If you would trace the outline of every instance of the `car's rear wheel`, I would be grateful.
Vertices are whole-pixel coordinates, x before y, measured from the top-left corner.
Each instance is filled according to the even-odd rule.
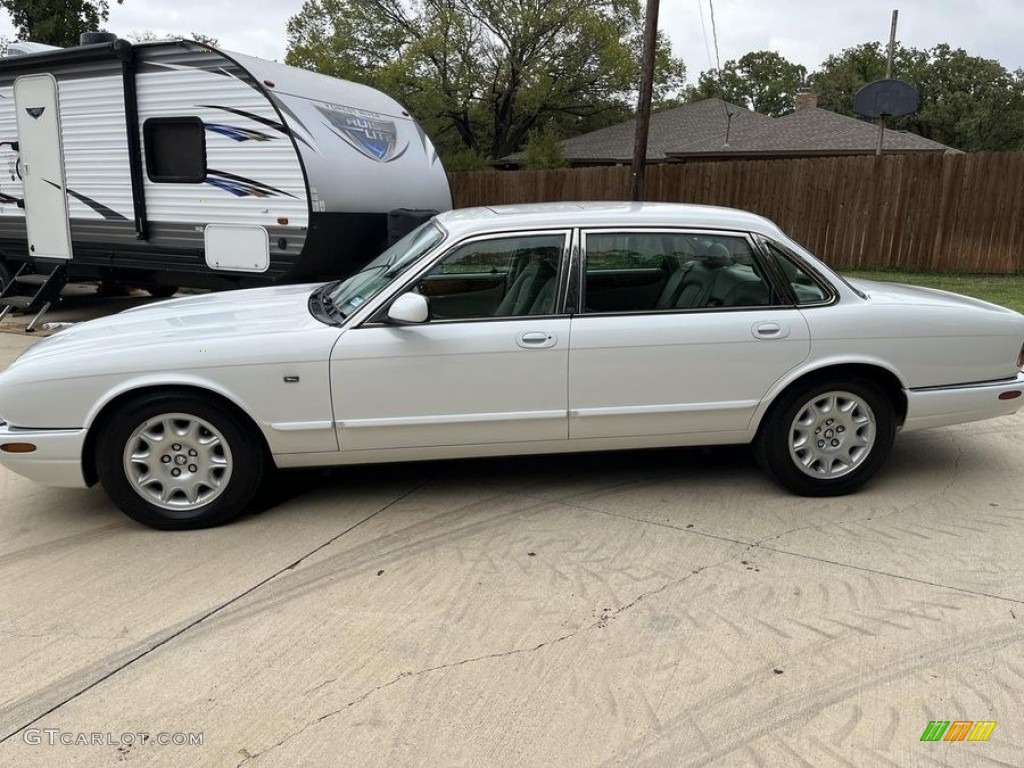
[[[241,416],[203,397],[184,393],[165,392],[145,395],[123,407],[103,426],[103,433],[97,440],[97,470],[102,485],[115,504],[130,517],[150,527],[162,529],[187,529],[209,527],[225,523],[245,511],[260,485],[265,464],[262,442],[254,427]]]
[[[768,413],[755,443],[755,451],[760,464],[783,486],[799,495],[818,496],[833,496],[853,492],[874,476],[886,459],[893,443],[896,428],[894,407],[888,396],[869,380],[832,380],[796,388],[784,394]]]

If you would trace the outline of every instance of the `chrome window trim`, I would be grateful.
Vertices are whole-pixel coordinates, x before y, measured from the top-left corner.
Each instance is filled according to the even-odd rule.
[[[564,299],[562,307],[564,313],[573,317],[580,314],[580,305],[583,289],[582,248],[582,231],[578,228],[574,228],[572,233]]]
[[[839,301],[839,293],[829,280],[816,268],[807,262],[791,249],[778,241],[758,233],[753,233],[753,237],[762,253],[764,259],[777,274],[777,278],[792,298],[795,306],[800,309],[804,309],[831,306]],[[807,274],[818,287],[822,288],[826,295],[824,300],[805,303],[800,303],[788,280],[775,263],[775,259],[769,248],[774,248]]]
[[[574,230],[565,226],[549,229],[510,230],[471,235],[449,245],[443,242],[438,246],[442,249],[433,255],[423,257],[422,263],[418,265],[396,286],[390,287],[377,296],[373,307],[367,309],[367,313],[353,323],[353,329],[368,327],[394,327],[384,321],[377,319],[393,300],[404,293],[438,264],[459,248],[477,242],[517,237],[561,235],[563,239],[561,255],[559,261],[558,288],[555,301],[556,309],[564,304],[571,237]],[[421,325],[451,324],[477,322],[495,322],[520,321],[525,318],[534,319],[547,319],[565,317],[566,312],[552,314],[429,320]]]
[[[647,316],[652,315],[713,313],[798,309],[794,301],[786,301],[788,295],[780,292],[766,263],[753,233],[742,231],[714,228],[649,226],[645,227],[629,226],[625,227],[605,226],[580,229],[580,255],[579,300],[575,317]],[[628,233],[720,236],[746,240],[760,271],[765,274],[759,275],[782,303],[742,307],[703,307],[597,312],[587,312],[584,308],[586,281],[586,237],[591,234],[630,234]]]

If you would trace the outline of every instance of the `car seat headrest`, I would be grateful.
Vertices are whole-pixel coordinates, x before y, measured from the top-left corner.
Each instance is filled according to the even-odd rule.
[[[711,267],[722,267],[731,265],[734,261],[728,249],[725,245],[716,242],[709,246],[705,259],[705,263]]]

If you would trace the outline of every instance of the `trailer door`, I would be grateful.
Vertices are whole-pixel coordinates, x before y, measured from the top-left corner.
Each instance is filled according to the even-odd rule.
[[[67,196],[64,177],[64,160],[61,139],[56,80],[51,74],[38,74],[19,77],[13,86],[17,118],[20,160],[30,257],[69,259],[72,257]]]

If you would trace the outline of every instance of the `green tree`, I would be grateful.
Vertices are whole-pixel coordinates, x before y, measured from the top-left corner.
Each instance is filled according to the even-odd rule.
[[[565,155],[561,145],[559,134],[553,127],[549,125],[540,130],[536,130],[531,133],[525,145],[523,167],[527,169],[554,169],[568,167],[570,164]]]
[[[727,61],[720,73],[715,70],[709,70],[701,73],[697,85],[688,90],[688,100],[693,101],[714,97],[721,98],[731,103],[746,107],[760,113],[773,116],[780,116],[793,111],[795,96],[807,77],[807,71],[803,66],[792,63],[776,52],[764,50],[747,53],[739,59]]]
[[[1024,71],[1008,72],[999,62],[970,55],[962,49],[954,49],[946,43],[928,49],[905,48],[898,44],[894,52],[893,76],[918,87],[921,106],[916,114],[893,121],[891,125],[966,151],[989,150],[1015,150],[1024,148]],[[853,95],[865,84],[886,77],[886,52],[881,43],[871,42],[847,49],[840,54],[828,57],[811,77],[811,84],[818,96],[820,107],[851,116]]]
[[[467,149],[492,160],[518,150],[536,128],[550,124],[571,136],[577,128],[588,130],[622,119],[636,101],[642,41],[643,16],[640,0],[431,0],[413,4],[404,0],[308,0],[288,25],[288,63],[375,86],[399,100],[418,116],[444,156]],[[670,56],[668,42],[661,37],[657,59],[656,100],[670,95],[683,85],[683,62]]]
[[[0,6],[8,12],[18,33],[19,39],[63,47],[78,46],[80,33],[98,30],[101,24],[109,19],[109,0],[0,0]],[[124,0],[116,0],[117,4],[122,4]]]
[[[446,153],[444,157],[444,168],[450,173],[466,171],[493,170],[493,168],[486,158],[474,150],[467,148],[462,149]]]
[[[970,55],[963,50],[940,44],[930,50],[928,66],[918,83],[921,93],[921,107],[912,124],[914,130],[932,139],[967,151],[988,150],[1024,150],[1024,71],[1009,72],[999,62]]]

